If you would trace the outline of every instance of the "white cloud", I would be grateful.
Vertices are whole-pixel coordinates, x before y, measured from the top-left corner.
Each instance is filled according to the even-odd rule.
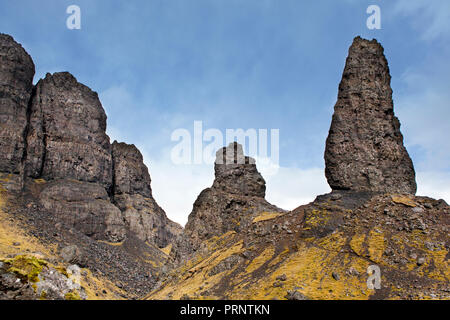
[[[409,17],[411,25],[419,32],[423,40],[434,40],[440,37],[450,35],[450,1],[446,0],[417,0],[413,1],[409,0],[398,0],[394,7],[394,14],[398,14]]]
[[[169,218],[174,221],[179,223],[184,226],[187,222],[188,216],[192,210],[194,203],[201,191],[212,185],[214,177],[214,171],[213,167],[204,165],[176,165],[171,162],[170,158],[154,160],[150,157],[144,156],[145,162],[149,169],[152,181],[152,187],[153,195],[158,204],[163,208]]]
[[[265,178],[267,183],[266,199],[271,203],[287,210],[291,210],[296,208],[301,205],[306,204],[314,200],[316,196],[330,192],[331,190],[328,185],[324,175],[324,169],[314,168],[305,170],[297,168],[293,168],[281,167],[276,174]]]

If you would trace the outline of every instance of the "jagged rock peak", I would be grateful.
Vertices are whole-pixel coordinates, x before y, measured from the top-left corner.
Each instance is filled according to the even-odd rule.
[[[143,157],[140,151],[133,145],[115,142],[112,145],[113,171],[113,185],[112,192],[115,204],[120,210],[129,230],[137,236],[140,240],[155,244],[160,247],[166,247],[176,237],[182,232],[182,227],[169,219],[163,209],[157,204],[152,195],[151,185],[151,181],[147,166],[143,163]]]
[[[33,177],[41,177],[45,179],[72,178],[81,181],[98,183],[109,189],[112,183],[112,160],[110,140],[106,132],[106,114],[99,100],[97,93],[80,83],[68,71],[51,74],[47,74],[45,78],[40,80],[36,86],[36,91],[31,104],[29,127],[27,141],[28,145],[26,165],[26,175]]]
[[[27,127],[27,109],[33,89],[33,79],[35,71],[35,67],[32,59],[19,43],[16,42],[11,36],[0,33],[0,151],[0,172],[19,173],[21,169],[21,164],[26,147],[24,135]]]
[[[133,145],[114,141],[112,145],[112,149],[114,173],[114,195],[126,193],[129,194],[139,194],[145,197],[151,197],[151,179],[147,167],[144,163],[142,153]]]
[[[236,142],[228,144],[230,145],[221,149],[216,153],[215,170],[215,179],[213,184],[213,188],[226,192],[249,196],[265,197],[265,189],[266,191],[265,181],[261,175],[257,170],[254,158],[245,156],[241,145]]]
[[[328,138],[326,144],[325,157],[326,167],[325,172],[330,187],[334,190],[343,190],[416,194],[415,172],[413,164],[403,144],[403,137],[400,130],[400,122],[394,114],[390,74],[387,60],[385,56],[383,47],[375,40],[370,41],[357,37],[350,48],[338,94]]]

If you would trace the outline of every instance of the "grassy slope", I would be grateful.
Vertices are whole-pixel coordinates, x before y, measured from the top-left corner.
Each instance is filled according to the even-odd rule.
[[[371,201],[363,211],[366,216],[325,203],[321,208],[307,206],[282,217],[263,215],[265,219],[254,219],[255,223],[268,223],[274,225],[282,225],[287,221],[294,221],[305,211],[303,222],[299,229],[292,234],[282,232],[261,237],[228,233],[219,238],[212,238],[206,242],[207,249],[200,253],[173,272],[166,282],[159,288],[148,295],[147,299],[285,299],[288,290],[296,290],[310,299],[430,299],[434,298],[449,299],[450,277],[448,244],[443,246],[443,240],[448,242],[448,234],[437,226],[432,232],[424,232],[420,230],[400,231],[390,225],[389,218],[382,213],[384,208],[403,214],[410,214],[410,209],[431,200],[416,198],[393,198],[388,196]],[[367,268],[371,265],[378,265],[381,269],[382,290],[367,289]],[[325,236],[317,236],[307,232],[321,227],[334,217],[339,215],[346,217],[343,224]],[[249,257],[217,274],[211,273],[214,268],[228,259],[233,255]],[[436,216],[446,220],[435,223],[448,225],[448,214],[435,212],[427,213],[431,220]],[[441,243],[431,250],[426,246],[426,242]],[[424,264],[418,265],[416,255],[424,258]]]

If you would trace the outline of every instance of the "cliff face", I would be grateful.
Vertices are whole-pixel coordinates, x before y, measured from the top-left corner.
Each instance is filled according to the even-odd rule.
[[[28,144],[26,162],[26,176],[48,180],[63,179],[73,179],[79,181],[96,183],[108,189],[112,186],[112,158],[109,138],[106,134],[106,115],[96,93],[80,83],[70,74],[66,72],[61,73],[49,74],[37,83],[30,110],[30,124],[27,139]]]
[[[59,216],[61,220],[92,237],[117,242],[124,239],[128,230],[144,241],[149,241],[161,247],[166,246],[173,237],[181,231],[181,227],[170,221],[152,197],[148,170],[139,151],[135,147],[117,143],[111,145],[106,130],[106,114],[99,100],[97,93],[77,81],[74,76],[67,72],[48,74],[33,87],[34,65],[29,55],[10,36],[2,35],[0,39],[2,60],[1,67],[1,81],[2,98],[0,111],[2,115],[2,153],[0,161],[0,171],[11,173],[23,173],[22,179],[42,179],[48,182],[39,195],[41,202],[46,209]]]
[[[113,185],[113,201],[120,209],[128,227],[139,239],[153,243],[162,248],[168,246],[175,237],[181,233],[182,229],[179,225],[169,220],[163,211],[153,198],[150,185],[151,181],[147,168],[143,162],[143,158],[139,150],[133,145],[128,145],[124,143],[118,143],[115,141],[112,146],[114,174]]]
[[[403,144],[403,137],[400,131],[400,122],[394,115],[392,95],[390,84],[391,78],[387,61],[384,55],[384,49],[376,40],[370,41],[357,37],[350,48],[339,91],[329,134],[326,144],[325,158],[326,166],[325,173],[329,184],[333,190],[369,191],[378,192],[395,192],[415,194],[416,190],[415,174],[413,164]]]
[[[32,82],[35,71],[35,67],[31,58],[25,51],[20,44],[16,43],[11,36],[0,34],[0,140],[0,171],[7,172],[19,173],[25,148],[25,131],[27,124],[27,110],[32,92],[33,86]]]

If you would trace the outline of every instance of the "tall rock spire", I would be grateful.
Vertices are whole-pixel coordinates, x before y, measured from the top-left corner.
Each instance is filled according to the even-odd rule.
[[[202,191],[195,202],[182,236],[178,241],[177,248],[177,254],[183,257],[199,248],[203,240],[222,235],[227,232],[245,230],[251,227],[253,218],[264,212],[281,212],[285,211],[271,204],[264,199],[266,187],[264,179],[256,168],[255,159],[244,155],[242,145],[234,142],[216,152],[215,171],[215,178],[212,187]]]
[[[374,192],[404,193],[415,194],[416,190],[415,173],[413,164],[403,144],[403,137],[400,131],[400,122],[394,114],[390,74],[387,60],[385,56],[383,47],[375,40],[370,41],[357,37],[350,48],[338,94],[328,138],[326,143],[325,158],[326,166],[325,173],[330,187],[334,190],[369,191]]]

